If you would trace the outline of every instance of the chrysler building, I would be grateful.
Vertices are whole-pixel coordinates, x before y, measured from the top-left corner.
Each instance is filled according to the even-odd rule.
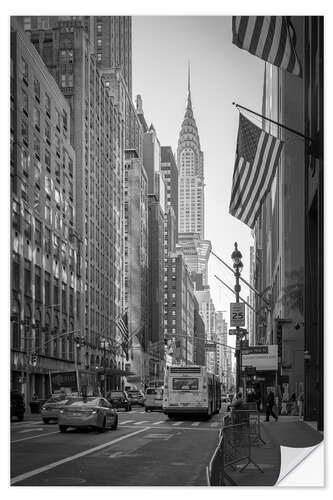
[[[203,153],[200,148],[200,143],[197,126],[193,115],[190,84],[190,71],[188,71],[188,92],[187,105],[179,136],[177,152],[177,160],[179,171],[179,233],[196,233],[202,241],[204,238],[204,184],[203,161]]]

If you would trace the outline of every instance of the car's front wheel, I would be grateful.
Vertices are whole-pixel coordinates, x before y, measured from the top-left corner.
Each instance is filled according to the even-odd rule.
[[[61,433],[65,433],[67,431],[68,427],[67,425],[61,425],[60,424],[59,429]]]

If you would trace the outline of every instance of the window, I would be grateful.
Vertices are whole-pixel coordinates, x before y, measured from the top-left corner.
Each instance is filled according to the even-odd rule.
[[[23,120],[22,119],[21,126],[21,130],[22,140],[25,144],[27,147],[29,144],[29,139],[28,124]]]
[[[28,65],[24,58],[22,56],[21,58],[21,68],[22,78],[24,82],[28,85]]]
[[[45,279],[44,283],[45,293],[45,305],[50,305],[50,274],[47,272],[45,272]]]
[[[17,231],[18,233],[20,230],[20,208],[19,204],[15,201],[13,201],[12,209],[13,207],[12,214],[12,219],[13,229]]]
[[[67,311],[67,299],[66,288],[66,284],[64,283],[62,283],[62,309],[65,314]]]
[[[31,295],[31,284],[32,286],[31,279],[31,263],[29,260],[25,259],[24,268],[24,290],[25,294],[30,295]]]
[[[38,160],[34,160],[34,180],[35,184],[40,185],[41,175],[41,165],[39,161]]]
[[[49,201],[47,200],[46,199],[45,206],[45,220],[49,223],[51,223],[51,206]]]
[[[58,305],[59,303],[59,288],[58,279],[54,278],[53,296],[53,301],[54,305]]]
[[[70,158],[69,157],[68,166],[69,172],[72,177],[73,175],[73,160]]]
[[[39,131],[40,131],[40,113],[39,109],[35,106],[34,105],[33,112],[33,123],[35,128]]]
[[[26,210],[24,212],[24,236],[28,239],[30,240],[31,238],[31,217],[30,213]]]
[[[56,108],[56,127],[58,130],[59,131],[60,131],[61,119],[60,113]]]
[[[51,101],[49,96],[46,92],[45,95],[45,105],[46,113],[50,119],[51,116]]]
[[[12,267],[12,286],[15,290],[19,290],[20,288],[20,257],[18,253],[13,252]]]
[[[46,167],[50,172],[51,170],[51,155],[49,150],[47,149],[45,149],[45,163]]]
[[[41,268],[37,266],[35,266],[35,298],[36,300],[41,302],[42,298],[41,285]]]
[[[60,158],[60,138],[56,133],[55,135],[55,147],[57,156]]]
[[[28,197],[27,199],[27,187],[26,182],[22,181],[21,182],[21,198],[25,201],[27,201]]]
[[[64,110],[63,112],[63,116],[62,114],[63,122],[63,128],[67,133],[68,121],[68,116],[66,112]]]
[[[48,144],[49,146],[51,142],[51,127],[49,123],[45,120],[45,137]]]
[[[56,161],[55,172],[56,179],[60,184],[60,164],[57,162]]]
[[[39,80],[35,77],[34,78],[34,94],[37,101],[40,102],[40,84]]]
[[[22,170],[25,175],[28,175],[30,163],[30,156],[28,152],[28,151],[23,148],[21,150],[21,164]]]
[[[26,114],[24,115],[28,116],[28,96],[24,90],[22,90],[22,111]]]
[[[38,159],[40,159],[40,141],[38,137],[34,134],[33,139],[33,147],[35,154]]]
[[[42,229],[41,220],[40,222],[37,218],[35,221],[35,244],[40,247],[42,243]]]
[[[45,228],[44,233],[44,249],[47,254],[51,252],[51,232],[49,228]]]

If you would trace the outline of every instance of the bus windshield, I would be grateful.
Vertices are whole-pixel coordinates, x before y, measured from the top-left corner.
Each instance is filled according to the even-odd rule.
[[[197,378],[173,378],[172,382],[172,386],[173,390],[189,390],[193,391],[194,390],[198,390],[199,386],[199,379]]]

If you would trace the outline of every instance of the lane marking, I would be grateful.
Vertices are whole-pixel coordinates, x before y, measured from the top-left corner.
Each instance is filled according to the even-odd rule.
[[[161,423],[164,423],[166,421],[158,421],[152,424],[153,425],[157,425]]]
[[[195,422],[191,424],[193,425],[191,426],[199,426],[201,422]]]
[[[33,428],[27,429],[20,431],[18,431],[18,434],[27,433],[29,433],[37,431],[42,431],[46,428],[40,427],[36,428]]]
[[[14,443],[20,442],[28,440],[34,439],[41,436],[45,436],[53,434],[58,434],[59,432],[59,430],[51,432],[40,434],[33,436],[28,437],[16,440],[11,441],[11,444]]]
[[[72,461],[107,447],[113,444],[148,430],[152,427],[146,427],[136,431],[125,435],[105,443],[76,454],[57,461],[33,470],[26,473],[21,474],[11,479],[11,485],[22,481],[54,468],[65,463]]]
[[[211,427],[216,427],[220,425],[220,422],[215,422],[211,424]]]
[[[181,421],[179,422],[174,423],[171,425],[175,426],[179,426],[185,422]]]
[[[137,422],[136,422],[132,425],[139,425],[144,424],[150,422],[148,421],[139,421]]]
[[[128,423],[134,422],[134,420],[127,420],[123,422],[118,423],[120,424],[118,425],[122,425]]]

